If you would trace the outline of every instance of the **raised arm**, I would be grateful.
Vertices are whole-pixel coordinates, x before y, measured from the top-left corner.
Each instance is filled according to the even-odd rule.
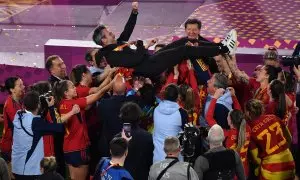
[[[138,12],[138,2],[133,2],[132,5],[132,11],[130,16],[127,22],[123,31],[117,40],[118,41],[128,41],[133,31],[136,24]]]
[[[105,79],[98,87],[94,87],[90,89],[89,94],[94,94],[101,90],[103,88],[111,82],[111,77],[116,70],[118,68],[114,68],[110,69],[108,74],[107,75]]]

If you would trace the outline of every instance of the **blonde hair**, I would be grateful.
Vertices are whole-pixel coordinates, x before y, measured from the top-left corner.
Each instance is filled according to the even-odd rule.
[[[40,167],[44,169],[44,173],[51,172],[55,171],[57,166],[55,157],[51,156],[49,157],[45,157],[41,160],[40,165]]]

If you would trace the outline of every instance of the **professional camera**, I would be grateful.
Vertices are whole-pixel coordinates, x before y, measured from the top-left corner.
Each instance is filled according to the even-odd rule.
[[[40,100],[41,106],[39,110],[39,115],[42,115],[40,116],[45,117],[48,111],[48,103],[51,99],[50,97],[52,96],[52,92],[51,91],[47,91],[49,92],[43,94],[39,96]]]
[[[50,98],[52,95],[52,91],[48,91],[48,92],[41,95],[39,97],[41,101],[44,100],[50,101],[52,99]]]
[[[291,66],[289,67],[293,66],[297,66],[300,65],[300,57],[299,55],[297,56],[282,56],[281,64],[284,66]]]
[[[206,138],[208,133],[208,129],[204,127],[198,128],[192,125],[188,124],[186,124],[183,131],[180,132],[178,136],[182,149],[182,155],[186,158],[184,159],[189,159],[189,161],[196,160],[194,159],[205,152],[203,149],[202,142],[203,138]]]

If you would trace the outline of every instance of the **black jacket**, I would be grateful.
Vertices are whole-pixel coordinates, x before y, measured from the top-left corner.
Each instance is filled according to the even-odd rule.
[[[132,126],[131,132],[132,138],[129,142],[128,150],[128,154],[125,161],[124,168],[129,171],[133,178],[137,180],[148,179],[150,168],[153,163],[153,152],[154,148],[152,136],[150,133],[139,127],[136,127]],[[116,136],[121,137],[120,133]]]
[[[49,78],[48,79],[49,84],[50,83],[52,88],[53,88],[55,83],[61,81],[61,79],[59,79],[56,77],[52,75],[51,74]],[[64,80],[68,80],[68,77],[65,77]]]
[[[125,47],[121,50],[119,51],[113,50],[115,49],[119,46],[124,45],[129,39],[134,29],[137,20],[137,16],[138,14],[133,11],[132,12],[127,22],[123,31],[118,39],[116,44],[111,44],[101,49],[96,53],[96,58],[99,59],[97,58],[101,59],[104,56],[110,66],[115,67],[132,67],[140,63],[143,59],[144,54],[147,54],[147,51],[141,46],[139,46],[138,51],[130,49],[130,47]],[[136,56],[138,52],[139,56]]]
[[[55,172],[49,172],[45,173],[38,178],[38,180],[63,180],[63,177],[59,174]]]
[[[133,96],[129,96],[127,97],[124,95],[119,96],[115,95],[111,97],[106,99],[102,99],[100,100],[97,108],[98,108],[98,112],[99,114],[98,118],[100,123],[101,123],[102,129],[102,136],[99,145],[99,147],[101,150],[100,154],[103,156],[109,156],[109,146],[108,148],[109,143],[113,138],[113,137],[121,131],[123,127],[123,124],[119,116],[120,110],[122,106],[125,102],[135,101],[137,97]]]

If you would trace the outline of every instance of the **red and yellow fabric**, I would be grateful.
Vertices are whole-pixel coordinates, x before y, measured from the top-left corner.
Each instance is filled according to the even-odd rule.
[[[267,88],[262,88],[264,89],[258,88],[253,97],[253,99],[256,99],[262,101],[262,102],[265,106],[269,104],[270,97],[269,96],[267,92]]]
[[[288,147],[287,141],[284,136],[282,128],[283,126],[282,121],[274,115],[263,115],[258,118],[249,122],[249,125],[251,129],[251,140],[249,148],[252,155],[255,161],[259,167],[255,172],[261,180],[270,179],[275,180],[290,179],[294,179],[295,164],[291,153]]]
[[[249,171],[248,160],[247,155],[248,157],[248,150],[250,142],[250,139],[251,129],[247,124],[246,127],[246,138],[244,144],[240,150],[237,150],[237,145],[239,132],[236,128],[228,130],[226,134],[227,134],[226,143],[225,141],[226,148],[229,148],[234,150],[238,152],[241,158],[241,160],[243,164],[245,172],[245,174],[248,178]]]
[[[81,111],[81,112],[75,115],[74,115],[69,119],[66,121],[65,126],[66,132],[65,132],[63,149],[65,153],[84,150],[90,145],[90,141],[89,140],[87,127],[84,114],[85,109],[87,106],[87,101],[85,97],[81,98],[75,99],[63,99],[60,104],[59,107],[59,111],[62,115],[67,113],[71,111],[74,104],[76,104],[80,107]],[[80,121],[79,117],[80,115],[81,119]]]

